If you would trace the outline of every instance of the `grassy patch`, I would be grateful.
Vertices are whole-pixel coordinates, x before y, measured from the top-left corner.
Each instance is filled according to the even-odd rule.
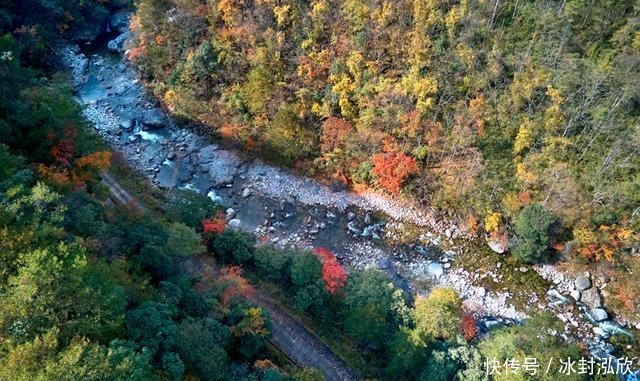
[[[498,282],[494,282],[491,276],[476,280],[477,285],[485,287],[490,291],[499,292],[509,291],[513,297],[511,302],[518,310],[525,311],[531,309],[530,300],[531,293],[536,293],[539,299],[543,298],[550,284],[529,266],[524,264],[508,253],[504,254],[495,253],[480,239],[465,241],[463,250],[459,252],[453,265],[459,267],[471,273],[481,274],[491,272],[501,275],[502,279]],[[519,269],[526,266],[527,271],[522,273]],[[502,263],[499,269],[497,263]]]

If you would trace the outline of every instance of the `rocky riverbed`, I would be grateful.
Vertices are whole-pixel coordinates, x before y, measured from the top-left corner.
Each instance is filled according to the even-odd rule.
[[[313,180],[270,165],[199,135],[174,120],[140,82],[137,71],[120,55],[126,48],[128,32],[115,27],[122,23],[114,21],[114,28],[123,32],[108,44],[113,53],[89,54],[72,45],[60,48],[61,57],[70,70],[77,100],[84,108],[84,114],[99,134],[135,168],[162,189],[183,188],[206,194],[213,200],[226,206],[229,226],[255,232],[261,241],[281,246],[315,247],[324,246],[334,251],[342,262],[354,268],[375,266],[391,275],[395,283],[410,293],[425,293],[436,286],[451,286],[459,292],[465,304],[487,327],[518,322],[528,314],[512,305],[512,291],[500,287],[490,290],[482,285],[487,278],[499,286],[504,275],[499,263],[494,270],[471,270],[457,262],[465,242],[463,233],[456,224],[409,204],[394,201],[376,193],[356,194],[345,191],[336,191]],[[628,335],[626,328],[637,323],[612,319],[603,307],[601,288],[603,283],[587,274],[574,280],[551,266],[533,266],[508,271],[535,271],[551,285],[545,294],[531,292],[526,301],[527,305],[554,312],[565,324],[565,330],[556,334],[584,343],[592,354],[602,357],[611,355],[613,348],[607,341],[611,335]],[[394,245],[391,232],[409,225],[420,230],[419,240],[412,245]]]

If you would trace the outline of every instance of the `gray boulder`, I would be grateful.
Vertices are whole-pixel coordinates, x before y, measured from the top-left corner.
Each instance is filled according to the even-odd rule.
[[[583,291],[590,288],[591,286],[591,280],[586,276],[578,276],[575,280],[574,284],[575,284],[577,290],[582,291]]]
[[[487,242],[489,247],[495,252],[499,254],[501,254],[505,253],[508,247],[507,246],[504,242],[498,240],[494,240],[490,239]]]
[[[596,287],[592,287],[585,290],[581,294],[581,302],[593,309],[602,307],[602,298],[599,291]]]
[[[144,111],[142,119],[142,123],[146,129],[156,129],[164,127],[166,122],[166,118],[163,112],[160,108],[149,109]]]
[[[78,90],[85,82],[87,78],[86,76],[89,65],[89,60],[84,54],[79,52],[79,47],[75,44],[74,46],[70,46],[62,48],[61,58],[65,66],[66,66],[70,69],[72,76],[72,83],[74,90]]]
[[[236,229],[240,228],[241,224],[241,222],[239,219],[235,218],[233,219],[232,219],[228,222],[228,226],[234,229]]]

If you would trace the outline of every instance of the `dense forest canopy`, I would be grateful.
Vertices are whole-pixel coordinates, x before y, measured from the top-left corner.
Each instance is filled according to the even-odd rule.
[[[128,54],[174,114],[205,124],[214,134],[236,140],[274,159],[317,176],[359,186],[376,187],[469,217],[469,225],[498,238],[517,236],[513,254],[526,262],[548,257],[552,246],[580,264],[601,262],[621,273],[640,271],[630,248],[637,239],[639,197],[638,160],[640,5],[636,2],[596,1],[413,1],[139,0],[131,25],[137,39]],[[109,14],[131,4],[116,0],[8,0],[0,4],[0,380],[177,380],[322,381],[320,371],[295,367],[265,343],[271,328],[270,314],[251,301],[256,281],[319,332],[328,332],[343,357],[366,378],[388,380],[503,380],[507,375],[486,376],[483,366],[487,357],[547,360],[584,357],[583,348],[561,339],[562,325],[551,315],[534,315],[526,322],[480,334],[479,326],[454,289],[440,288],[410,303],[384,272],[344,268],[329,249],[299,250],[257,244],[254,235],[227,227],[224,213],[208,197],[183,189],[167,194],[151,190],[89,128],[55,52],[61,44],[91,42],[104,30]],[[152,206],[113,205],[100,178],[104,170],[117,174],[143,189]],[[637,315],[640,289],[637,278],[620,276],[614,286],[620,311]],[[523,380],[613,380],[614,376],[551,373],[541,376],[520,375]]]
[[[280,162],[298,168],[304,173],[358,187],[375,187],[458,215],[473,233],[482,229],[497,242],[510,242],[516,255],[526,261],[538,261],[557,251],[580,265],[600,262],[600,266],[630,267],[629,251],[638,238],[640,194],[639,172],[640,117],[640,6],[637,1],[414,0],[410,1],[318,0],[303,2],[290,0],[140,1],[132,26],[138,33],[137,44],[128,52],[172,112],[210,127],[212,134],[234,139]],[[547,224],[547,232],[536,232],[526,227],[541,221]],[[619,288],[637,296],[627,284]]]

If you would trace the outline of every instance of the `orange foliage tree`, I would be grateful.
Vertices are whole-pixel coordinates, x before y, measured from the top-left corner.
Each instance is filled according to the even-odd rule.
[[[79,158],[75,160],[73,169],[71,173],[71,180],[75,186],[79,187],[90,181],[97,172],[109,168],[111,163],[111,152],[105,151],[98,151]]]
[[[222,269],[220,277],[218,279],[218,283],[222,289],[221,301],[224,306],[228,307],[231,300],[238,297],[247,298],[251,298],[255,291],[253,287],[249,283],[242,275],[242,269],[238,266],[231,266]]]
[[[417,172],[417,165],[414,158],[402,152],[397,152],[393,150],[386,150],[386,152],[374,155],[373,160],[374,165],[373,169],[373,173],[377,178],[378,184],[391,193],[397,194],[408,176]]]
[[[323,123],[322,128],[321,149],[322,153],[330,152],[344,145],[346,139],[348,135],[353,129],[353,127],[350,122],[342,118],[330,117]]]
[[[323,279],[325,283],[327,291],[332,294],[339,293],[345,285],[347,280],[347,274],[345,270],[331,251],[323,247],[316,247],[314,252],[321,262],[323,266],[322,269]]]

